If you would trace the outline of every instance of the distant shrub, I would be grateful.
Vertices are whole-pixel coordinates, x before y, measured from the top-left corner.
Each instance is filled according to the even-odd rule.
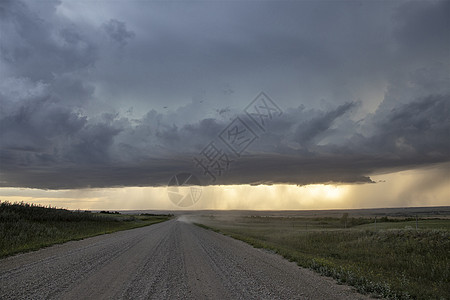
[[[109,211],[100,211],[100,213],[105,214],[120,214],[120,212],[116,211],[113,212]]]
[[[175,215],[173,214],[157,214],[145,213],[141,213],[140,216],[144,216],[157,217],[172,217]]]

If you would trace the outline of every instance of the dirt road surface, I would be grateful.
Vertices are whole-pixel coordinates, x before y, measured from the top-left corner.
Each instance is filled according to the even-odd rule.
[[[355,293],[350,287],[336,284],[333,280],[319,275],[309,270],[303,269],[279,256],[260,249],[256,249],[242,242],[179,220],[172,220],[146,227],[66,243],[0,260],[0,299],[251,299],[368,299],[368,297]]]

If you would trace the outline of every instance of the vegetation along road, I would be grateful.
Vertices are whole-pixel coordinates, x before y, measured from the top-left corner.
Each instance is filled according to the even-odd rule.
[[[323,277],[312,271],[302,268],[266,250],[257,249],[245,243],[177,219],[172,219],[155,225],[143,227],[56,245],[36,251],[7,257],[0,260],[0,299],[46,298],[59,299],[141,299],[145,298],[156,299],[178,298],[187,299],[364,299],[368,297],[358,294],[350,287],[338,284],[330,278]]]

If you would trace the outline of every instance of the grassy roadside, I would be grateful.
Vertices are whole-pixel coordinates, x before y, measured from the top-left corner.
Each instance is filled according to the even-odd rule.
[[[151,225],[168,220],[172,216],[164,215],[123,215],[116,213],[95,213],[52,208],[20,203],[13,204],[3,201],[0,205],[0,258],[12,255],[17,253],[35,250],[52,245],[108,233]]]
[[[350,227],[342,228],[342,220],[329,218],[269,218],[252,216],[229,220],[203,219],[198,226],[216,231],[251,244],[255,247],[269,249],[300,265],[314,270],[326,276],[332,277],[343,283],[352,285],[360,292],[392,299],[448,299],[450,292],[450,220],[419,220],[419,230],[412,227],[416,221],[406,220],[380,222],[375,226],[369,219],[367,223],[362,219]]]

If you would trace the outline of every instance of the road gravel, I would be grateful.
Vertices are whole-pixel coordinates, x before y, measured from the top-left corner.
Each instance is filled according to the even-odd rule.
[[[350,287],[338,284],[333,280],[306,269],[301,268],[277,255],[261,249],[256,249],[245,243],[176,219],[145,227],[70,242],[0,260],[0,299],[369,299],[369,297],[357,293]]]

